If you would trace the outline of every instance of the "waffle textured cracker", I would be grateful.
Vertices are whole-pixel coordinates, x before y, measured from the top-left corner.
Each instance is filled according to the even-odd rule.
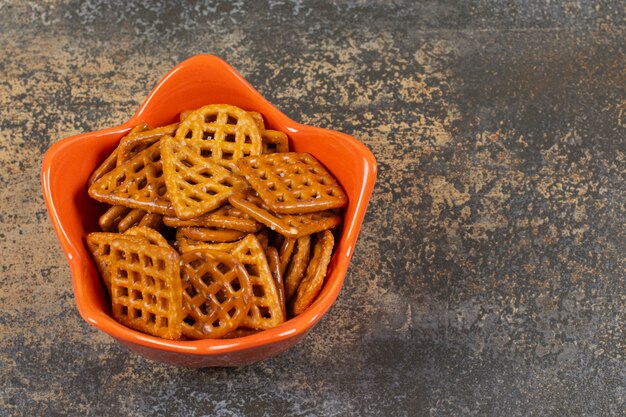
[[[189,114],[180,124],[175,137],[180,140],[189,140],[197,150],[214,162],[226,167],[234,172],[238,172],[236,161],[244,157],[252,155],[260,155],[262,151],[262,138],[255,121],[246,111],[234,106],[225,104],[212,104],[200,108]]]
[[[249,157],[240,159],[237,164],[241,172],[261,198],[273,212],[284,214],[294,213],[299,214],[344,207],[347,203],[347,196],[337,182],[315,158],[306,153],[276,153]]]
[[[261,132],[263,147],[263,154],[278,153],[284,153],[289,152],[289,144],[287,135],[282,132],[273,130],[264,130]]]
[[[263,132],[265,129],[265,124],[263,116],[258,112],[254,111],[247,111],[248,115],[253,119],[256,124],[259,131],[259,132]]]
[[[263,248],[254,234],[248,234],[245,238],[237,242],[212,244],[183,239],[178,243],[180,252],[185,253],[201,249],[207,249],[228,252],[244,265],[252,283],[253,293],[250,310],[242,325],[247,328],[258,329],[269,329],[281,323],[286,319],[281,305],[280,296],[273,277]]]
[[[117,321],[133,329],[155,336],[167,339],[179,339],[182,334],[182,290],[180,274],[179,256],[174,249],[116,238],[111,244],[111,263],[110,267],[112,314]]]
[[[163,169],[168,196],[173,206],[177,217],[183,220],[192,219],[222,206],[236,190],[244,186],[244,182],[229,171],[208,158],[203,157],[192,149],[184,140],[180,140],[170,137],[163,137],[160,142],[163,164]]]
[[[341,221],[341,217],[332,211],[328,210],[317,212],[301,214],[278,214],[270,212],[269,208],[263,200],[253,194],[249,191],[243,191],[233,194],[229,199],[230,204],[239,209],[266,226],[286,237],[296,238],[336,227]]]
[[[193,339],[218,338],[223,336],[239,327],[248,314],[252,295],[252,286],[248,275],[244,267],[232,256],[224,252],[207,250],[198,250],[183,254],[181,258],[183,286],[183,310],[185,315],[182,326],[183,335]]]
[[[253,294],[250,312],[242,324],[245,327],[256,329],[268,329],[276,326],[284,322],[286,318],[282,309],[280,300],[280,296],[273,278],[264,252],[256,236],[249,234],[236,245],[233,248],[230,253],[242,263],[246,269],[250,277],[253,290]]]
[[[179,115],[179,121],[181,122],[185,120],[189,115],[195,111],[194,109],[183,110]]]
[[[111,294],[111,281],[110,276],[111,254],[111,243],[117,239],[124,239],[134,241],[140,243],[145,242],[145,239],[141,237],[120,235],[119,233],[99,232],[94,232],[87,235],[86,240],[87,246],[95,262],[96,267],[108,293]]]
[[[289,144],[287,135],[282,132],[273,130],[266,130],[263,117],[260,113],[252,111],[247,112],[254,120],[260,132],[262,139],[262,154],[281,152],[289,152]]]
[[[119,151],[119,144],[114,150],[97,169],[93,172],[88,181],[88,186],[90,186],[97,180],[107,173],[114,169],[117,164]],[[127,136],[131,136],[144,130],[148,129],[148,125],[144,122],[140,123],[132,129]],[[125,136],[121,139],[124,140]]]
[[[167,215],[175,215],[171,202],[166,198],[166,188],[163,173],[159,143],[155,143],[126,162],[107,173],[93,183],[88,190],[90,196],[96,200],[113,205],[122,205],[127,207],[143,209],[155,213]]]
[[[304,312],[315,300],[323,285],[331,258],[334,244],[334,235],[329,231],[325,231],[320,233],[314,246],[312,258],[307,268],[305,276],[298,287],[295,297],[292,304],[292,311],[293,315],[298,315]]]
[[[174,134],[178,126],[178,123],[168,125],[148,130],[149,128],[146,123],[146,129],[137,132],[133,132],[125,137],[121,139],[118,149],[117,158],[117,164],[118,166],[130,159],[138,153],[158,141],[164,136],[168,135],[170,136]]]

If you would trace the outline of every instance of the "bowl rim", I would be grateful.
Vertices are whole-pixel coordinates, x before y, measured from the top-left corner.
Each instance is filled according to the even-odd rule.
[[[96,131],[83,133],[62,139],[51,145],[43,157],[41,176],[42,188],[45,204],[53,226],[69,264],[72,279],[75,301],[80,314],[85,321],[114,338],[126,342],[164,351],[198,355],[211,355],[236,352],[269,345],[304,334],[310,330],[333,305],[341,290],[373,189],[377,173],[377,163],[371,151],[362,143],[351,136],[337,131],[301,124],[289,118],[266,99],[233,68],[224,61],[214,55],[203,54],[190,57],[172,68],[154,87],[132,117],[124,123],[117,126]],[[168,81],[177,71],[187,67],[201,66],[208,64],[228,72],[251,94],[266,108],[273,113],[293,128],[294,132],[306,130],[312,133],[337,136],[343,141],[347,141],[363,160],[365,169],[353,220],[347,231],[345,223],[342,235],[347,234],[346,242],[353,242],[346,250],[345,262],[332,270],[330,274],[341,274],[337,279],[331,280],[327,278],[323,291],[305,312],[273,328],[247,336],[231,339],[207,339],[187,341],[172,341],[144,334],[129,328],[117,322],[106,312],[86,302],[79,284],[82,275],[88,275],[88,269],[93,262],[90,256],[88,260],[80,254],[77,244],[84,245],[81,238],[79,242],[73,242],[58,214],[54,204],[55,199],[50,180],[56,157],[78,142],[86,139],[115,134],[123,135],[139,122],[160,90],[167,87]]]

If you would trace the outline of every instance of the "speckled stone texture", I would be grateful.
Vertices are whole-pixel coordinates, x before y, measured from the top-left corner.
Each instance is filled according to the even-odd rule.
[[[278,1],[186,3],[101,1],[8,2],[0,0],[0,272],[0,416],[38,415],[133,416],[141,415],[224,416],[256,415],[515,416],[620,416],[626,408],[626,131],[625,15],[623,1],[478,0],[422,1]],[[39,174],[43,153],[62,137],[116,125],[128,119],[160,77],[175,64],[196,53],[214,53],[233,65],[263,94],[296,121],[341,130],[362,140],[379,160],[379,178],[345,285],[334,307],[304,341],[279,357],[246,368],[193,370],[152,363],[127,351],[82,320],[75,309],[69,270],[46,213],[40,191]]]

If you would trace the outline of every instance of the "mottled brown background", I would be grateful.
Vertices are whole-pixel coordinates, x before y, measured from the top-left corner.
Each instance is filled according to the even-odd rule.
[[[74,1],[0,2],[0,415],[221,415],[415,415],[438,416],[475,415],[618,416],[626,409],[626,228],[625,215],[626,23],[623,1],[485,0],[409,1],[395,0],[208,2],[203,3]],[[63,137],[116,125],[128,119],[160,77],[175,64],[196,53],[214,53],[229,62],[271,101],[297,121],[341,130],[362,140],[379,159],[380,174],[349,273],[336,305],[304,341],[278,358],[242,369],[188,370],[152,363],[132,354],[84,322],[76,312],[68,268],[44,208],[38,177],[45,149]]]

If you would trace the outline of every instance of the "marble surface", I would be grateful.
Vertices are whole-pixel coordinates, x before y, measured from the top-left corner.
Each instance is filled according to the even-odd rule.
[[[625,11],[622,1],[475,0],[423,1],[388,0],[211,2],[0,1],[0,249],[0,416],[114,415],[238,416],[242,415],[537,416],[619,416],[626,410],[626,154]],[[175,64],[196,53],[216,53],[242,73],[260,92],[296,121],[345,131],[367,144],[379,161],[380,174],[345,285],[334,307],[298,346],[276,358],[243,369],[183,369],[150,362],[127,351],[82,320],[75,307],[69,270],[44,208],[39,179],[41,160],[48,147],[63,137],[119,124],[129,117],[161,76]]]

